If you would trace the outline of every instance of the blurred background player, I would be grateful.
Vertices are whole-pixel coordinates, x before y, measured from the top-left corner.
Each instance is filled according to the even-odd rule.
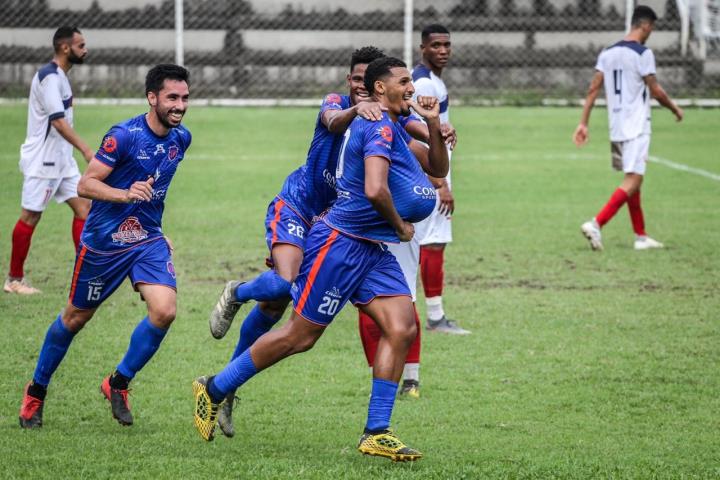
[[[655,57],[651,49],[644,45],[652,32],[657,17],[654,11],[646,6],[639,6],[634,9],[631,21],[632,29],[623,40],[601,52],[596,63],[596,72],[591,82],[582,113],[581,120],[574,133],[574,141],[577,146],[583,146],[588,140],[588,125],[591,111],[603,83],[606,94],[613,169],[624,171],[624,178],[607,203],[594,218],[581,225],[581,232],[588,240],[593,250],[602,250],[601,229],[627,202],[632,225],[636,236],[634,246],[637,251],[653,248],[662,248],[663,244],[647,236],[641,204],[640,189],[645,174],[650,142],[651,127],[650,120],[651,116],[650,99],[655,98],[662,105],[670,109],[680,122],[684,113],[668,96],[656,79]]]
[[[454,198],[451,191],[451,180],[449,172],[447,177],[431,179],[437,190],[437,205],[432,215],[416,226],[417,238],[420,245],[420,272],[426,300],[427,330],[444,333],[464,335],[470,333],[445,316],[442,299],[444,283],[444,254],[445,246],[452,241],[451,216],[454,211]],[[444,137],[452,139],[448,146],[448,156],[455,145],[456,137],[449,118],[449,99],[447,89],[441,75],[451,56],[451,44],[449,31],[443,25],[433,24],[424,28],[421,33],[421,61],[412,71],[416,96],[432,96],[438,98],[440,105],[440,116]]]
[[[19,418],[22,428],[41,428],[44,401],[51,377],[64,357],[74,337],[93,316],[97,309],[128,277],[146,302],[148,315],[138,324],[132,334],[127,352],[112,374],[102,380],[100,391],[110,403],[112,415],[122,425],[131,425],[133,420],[128,399],[129,383],[157,351],[176,315],[176,283],[171,246],[163,234],[161,224],[166,194],[178,166],[191,142],[190,132],[181,125],[189,100],[189,71],[177,65],[161,64],[152,68],[146,76],[146,95],[150,108],[149,112],[130,119],[113,127],[104,138],[102,145],[78,183],[79,194],[93,201],[76,260],[67,306],[50,326],[41,349],[33,379],[26,386]]]
[[[24,177],[21,201],[21,214],[13,230],[10,269],[3,288],[4,292],[27,295],[40,293],[39,289],[32,287],[24,274],[24,264],[29,251],[33,232],[50,200],[67,203],[73,211],[72,236],[77,251],[82,230],[90,208],[90,200],[78,197],[77,187],[80,176],[77,164],[73,157],[73,146],[79,150],[88,163],[92,158],[94,153],[73,129],[73,95],[67,74],[74,64],[82,64],[88,52],[84,37],[76,27],[63,26],[57,29],[53,37],[54,55],[52,61],[41,67],[32,79],[28,107],[27,136],[21,148],[20,167]]]
[[[396,461],[416,460],[423,455],[407,446],[388,430],[399,379],[408,349],[416,333],[409,290],[395,258],[383,247],[383,242],[409,241],[414,233],[413,221],[418,221],[430,214],[435,204],[435,192],[422,169],[436,176],[446,176],[448,160],[440,129],[439,106],[435,98],[420,97],[421,107],[411,100],[414,91],[410,74],[403,62],[386,56],[369,63],[365,75],[365,89],[388,109],[379,122],[371,122],[358,116],[348,128],[336,170],[338,199],[325,215],[313,225],[308,236],[305,256],[291,291],[295,311],[285,325],[264,335],[216,376],[198,378],[193,385],[195,400],[195,426],[204,440],[213,440],[217,412],[227,393],[241,386],[260,371],[291,355],[310,350],[348,300],[359,306],[379,324],[383,333],[375,361],[373,384],[366,426],[358,447],[361,453],[388,457]],[[429,150],[415,141],[396,123],[399,115],[408,115],[410,105],[427,121],[430,132]]]
[[[240,337],[231,358],[235,359],[278,322],[289,304],[291,284],[297,276],[305,249],[305,238],[312,224],[336,199],[335,176],[337,160],[347,126],[358,116],[375,121],[382,119],[382,110],[379,103],[369,101],[369,95],[363,82],[367,64],[385,55],[382,51],[372,46],[367,46],[352,52],[350,72],[347,76],[348,95],[330,94],[325,97],[317,117],[314,134],[305,163],[287,177],[280,192],[269,205],[266,218],[266,241],[271,254],[267,264],[272,268],[249,282],[229,281],[210,316],[210,331],[215,338],[222,338],[227,332],[239,308],[251,299],[258,302],[244,320],[240,330]],[[235,391],[228,394],[220,414],[219,423],[222,433],[230,437],[234,435],[232,412]]]

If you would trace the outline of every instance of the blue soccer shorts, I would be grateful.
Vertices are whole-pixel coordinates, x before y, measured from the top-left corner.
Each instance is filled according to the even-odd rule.
[[[295,311],[306,319],[314,323],[325,326],[329,324],[349,300],[356,305],[369,303],[378,296],[410,296],[411,294],[402,271],[394,255],[388,251],[386,245],[351,237],[329,227],[322,221],[318,221],[312,227],[307,239],[305,254],[299,273],[291,289],[291,294]]]
[[[176,290],[176,275],[169,247],[164,238],[159,239],[142,244],[118,253],[98,253],[81,244],[76,257],[69,298],[70,303],[78,309],[95,309],[116,290],[127,276],[134,286],[140,283],[165,285]]]
[[[275,197],[268,207],[265,224],[266,228],[266,242],[270,251],[276,243],[282,243],[295,245],[299,248],[304,251],[306,235],[311,226],[283,200],[279,197]]]

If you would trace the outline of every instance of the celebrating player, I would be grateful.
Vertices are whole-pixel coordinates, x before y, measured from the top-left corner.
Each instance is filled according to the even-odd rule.
[[[382,242],[409,241],[415,232],[412,224],[428,216],[435,206],[435,192],[422,169],[437,178],[447,175],[448,160],[441,133],[437,99],[420,97],[417,104],[411,100],[414,90],[410,74],[403,61],[385,56],[368,64],[364,81],[366,90],[387,109],[379,122],[372,122],[358,116],[348,127],[337,163],[336,176],[338,199],[325,216],[313,225],[309,233],[300,272],[291,290],[294,311],[287,323],[280,328],[266,333],[216,376],[199,378],[192,384],[196,401],[195,425],[204,440],[213,440],[219,406],[229,392],[235,390],[260,371],[291,355],[310,349],[348,300],[358,305],[380,325],[383,335],[378,347],[367,423],[358,448],[363,453],[383,456],[399,461],[419,459],[422,453],[407,446],[388,430],[397,387],[408,349],[416,333],[409,290],[394,256],[387,251]],[[429,149],[410,138],[396,123],[400,115],[408,115],[410,106],[426,119],[430,133]]]
[[[33,77],[28,105],[27,136],[21,148],[20,168],[24,177],[21,202],[21,214],[13,230],[10,269],[3,288],[5,292],[26,295],[41,293],[39,289],[32,287],[24,274],[24,264],[28,254],[34,230],[50,200],[67,203],[73,211],[72,236],[77,251],[82,230],[90,208],[90,200],[78,197],[77,187],[80,176],[77,164],[73,157],[73,147],[77,148],[89,163],[94,153],[73,129],[73,95],[67,73],[75,64],[82,64],[88,52],[84,37],[76,27],[63,26],[57,29],[53,37],[54,56],[51,62],[41,67]]]
[[[291,283],[297,276],[305,248],[306,234],[314,220],[336,200],[335,173],[338,156],[346,128],[357,115],[370,120],[380,120],[383,108],[376,102],[371,102],[363,82],[365,71],[370,62],[385,55],[378,48],[367,46],[353,52],[347,82],[350,95],[329,94],[325,97],[316,121],[314,136],[309,149],[306,162],[287,177],[280,192],[269,205],[266,218],[266,239],[270,253],[269,263],[272,268],[249,282],[231,281],[227,283],[215,308],[210,316],[210,330],[215,338],[222,338],[227,332],[239,308],[249,300],[259,301],[248,314],[241,327],[239,340],[231,358],[235,359],[280,320],[290,300]],[[230,391],[220,414],[219,423],[222,432],[229,437],[234,435],[232,413],[235,391]]]
[[[583,146],[588,140],[588,126],[591,110],[603,84],[606,94],[613,168],[624,172],[624,178],[607,203],[594,218],[581,225],[581,232],[588,240],[593,250],[602,250],[601,229],[627,201],[631,221],[636,237],[634,244],[635,250],[644,250],[652,248],[662,248],[663,244],[647,236],[641,204],[640,189],[645,174],[650,142],[650,97],[656,98],[661,105],[669,108],[680,122],[684,113],[668,96],[657,80],[654,53],[644,45],[652,32],[657,17],[654,11],[646,6],[637,6],[633,12],[631,30],[624,39],[600,53],[596,65],[596,72],[592,80],[584,105],[581,120],[574,133],[574,141],[577,146]]]
[[[128,276],[147,304],[148,314],[137,326],[132,334],[127,352],[112,374],[102,380],[100,390],[110,404],[113,417],[122,425],[132,425],[133,419],[128,401],[128,384],[157,351],[176,315],[176,280],[170,245],[160,228],[166,194],[178,166],[191,142],[191,133],[180,124],[189,105],[188,70],[176,65],[162,64],[151,68],[146,77],[146,96],[150,106],[149,112],[130,119],[111,128],[97,153],[80,180],[78,187],[80,195],[93,200],[76,259],[67,306],[50,326],[41,349],[33,379],[26,387],[20,412],[20,425],[24,428],[41,428],[44,401],[51,378],[65,355],[74,337],[93,316],[96,310]]]

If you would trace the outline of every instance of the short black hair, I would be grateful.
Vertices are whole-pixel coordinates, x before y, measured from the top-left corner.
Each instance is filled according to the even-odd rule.
[[[385,53],[381,50],[373,46],[366,46],[356,50],[352,53],[351,60],[350,71],[352,72],[356,64],[368,64],[377,59],[385,56]]]
[[[369,94],[374,94],[374,82],[391,74],[391,69],[398,67],[407,68],[407,66],[402,60],[392,57],[386,56],[377,59],[368,64],[365,74],[364,81],[364,85]]]
[[[63,44],[71,42],[73,37],[75,33],[81,34],[80,30],[75,26],[69,26],[65,25],[58,28],[53,36],[53,47],[55,52],[58,52]]]
[[[449,35],[450,33],[448,29],[444,26],[440,24],[431,24],[422,29],[421,35],[421,40],[423,44],[427,41],[431,34],[445,34]]]
[[[654,23],[658,18],[656,14],[652,8],[642,5],[638,5],[634,10],[631,19],[631,23],[633,27],[638,27],[641,23],[646,22]]]
[[[163,86],[165,79],[184,81],[189,84],[189,71],[181,66],[173,64],[158,64],[150,69],[147,74],[145,82],[145,91],[146,95],[150,92],[158,93]]]

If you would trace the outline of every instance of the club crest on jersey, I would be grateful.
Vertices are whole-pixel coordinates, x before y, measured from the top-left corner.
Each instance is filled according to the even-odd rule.
[[[104,138],[102,145],[103,150],[108,153],[111,153],[115,151],[117,147],[117,141],[114,136],[109,135]]]
[[[152,154],[155,156],[156,156],[160,153],[165,154],[166,152],[163,144],[156,144],[154,153]]]
[[[391,128],[386,125],[378,129],[378,132],[384,140],[388,142],[392,142],[393,138],[393,134]]]
[[[119,227],[117,232],[111,235],[113,243],[128,244],[136,243],[147,238],[148,232],[144,230],[138,218],[133,216],[126,218]]]
[[[170,161],[174,161],[177,157],[179,152],[179,147],[175,145],[171,145],[168,150],[168,158]]]
[[[342,100],[339,94],[328,94],[326,98],[326,103],[335,104],[340,104]]]

